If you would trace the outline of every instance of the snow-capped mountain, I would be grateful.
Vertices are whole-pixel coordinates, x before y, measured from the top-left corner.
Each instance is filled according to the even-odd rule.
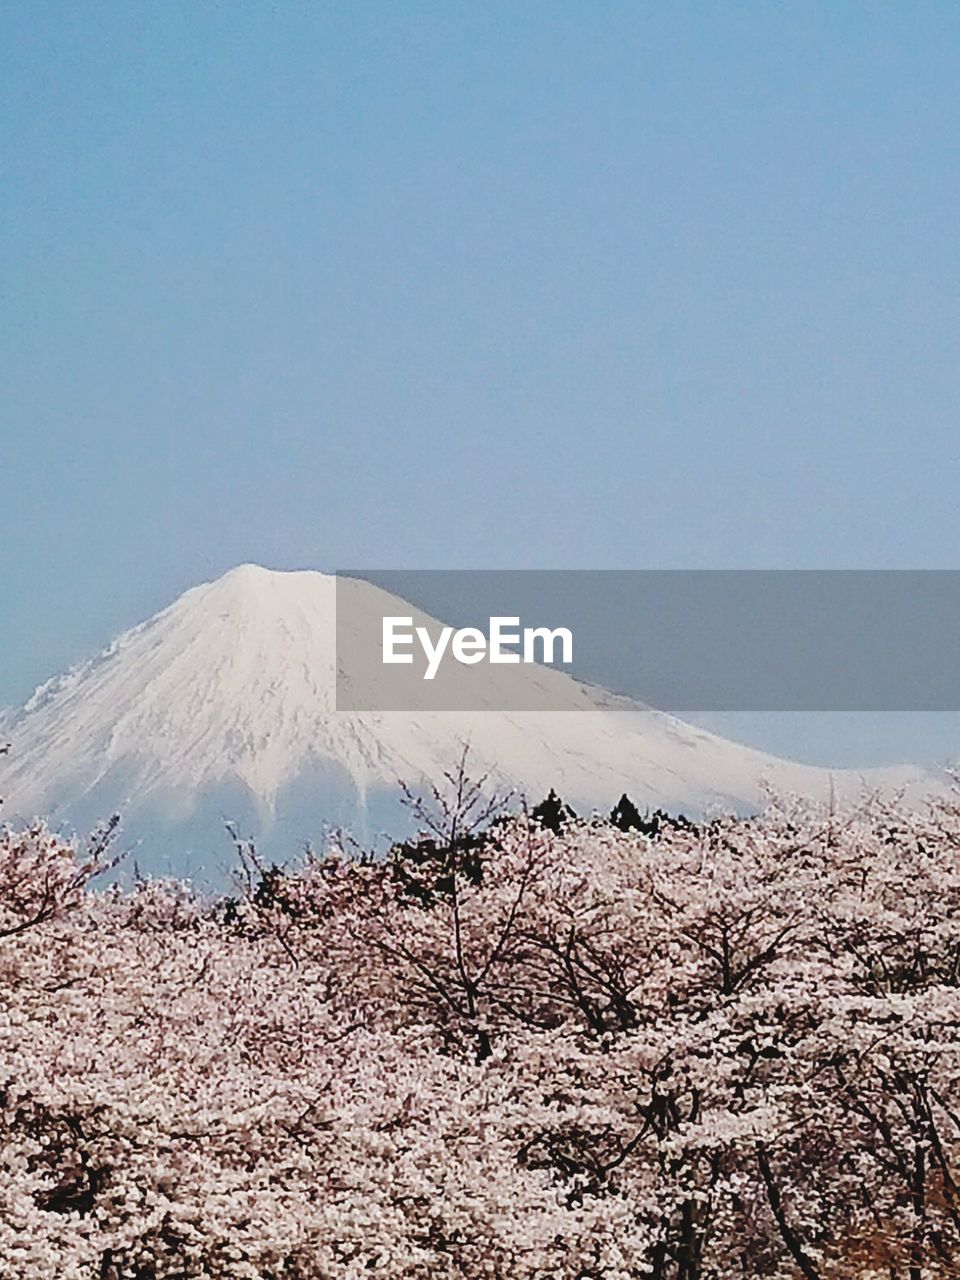
[[[318,572],[277,572],[246,564],[189,591],[146,622],[123,634],[96,658],[43,685],[23,707],[2,717],[0,732],[12,749],[0,762],[0,792],[8,820],[40,814],[81,829],[114,811],[122,811],[128,837],[139,840],[147,864],[154,846],[168,856],[185,830],[196,861],[223,847],[222,820],[231,816],[268,839],[298,842],[320,834],[325,824],[347,824],[365,838],[391,821],[400,778],[417,787],[452,765],[468,742],[471,768],[537,801],[552,786],[577,806],[609,808],[624,790],[639,804],[700,812],[715,802],[745,810],[757,803],[764,781],[779,789],[817,793],[860,790],[864,777],[790,763],[728,741],[637,703],[614,697],[554,670],[524,667],[529,679],[553,681],[552,699],[569,699],[570,711],[522,712],[345,713],[336,711],[335,578]],[[409,614],[417,611],[369,583],[351,581],[352,612]],[[881,781],[892,784],[917,782],[917,772],[885,770]]]

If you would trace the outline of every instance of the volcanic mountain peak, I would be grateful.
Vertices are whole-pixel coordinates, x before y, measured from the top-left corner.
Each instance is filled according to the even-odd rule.
[[[296,793],[301,835],[313,835],[323,821],[350,821],[374,792],[395,793],[398,781],[436,780],[469,743],[474,770],[537,799],[554,786],[573,802],[609,808],[624,790],[638,803],[699,811],[716,801],[742,809],[755,806],[764,780],[781,789],[817,793],[860,789],[862,777],[792,764],[725,740],[642,705],[608,697],[558,671],[527,667],[530,679],[551,679],[568,705],[590,710],[535,712],[344,713],[335,709],[337,579],[315,571],[280,572],[245,563],[212,582],[194,587],[150,619],[119,636],[100,655],[41,687],[23,707],[4,718],[3,733],[13,748],[0,762],[0,791],[7,816],[48,814],[79,822],[120,809],[130,816],[149,813],[163,823],[184,819],[200,808],[228,817],[242,799],[263,818],[282,813],[290,795]],[[350,615],[416,614],[417,610],[366,581],[346,580],[339,587],[353,593]],[[870,781],[916,782],[917,771],[885,771]]]

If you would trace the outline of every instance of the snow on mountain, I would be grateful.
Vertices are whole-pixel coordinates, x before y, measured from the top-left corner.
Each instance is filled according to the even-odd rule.
[[[81,827],[119,808],[130,826],[147,841],[154,826],[210,821],[219,829],[223,817],[237,815],[265,830],[279,821],[286,837],[316,836],[324,821],[368,827],[371,803],[396,795],[398,778],[415,785],[438,777],[469,743],[471,768],[537,800],[552,786],[577,805],[609,808],[624,790],[639,804],[700,812],[716,803],[745,809],[757,804],[764,781],[778,789],[824,794],[829,786],[849,794],[868,782],[913,784],[921,775],[911,769],[873,774],[833,773],[771,757],[695,728],[671,716],[589,687],[554,669],[523,668],[529,679],[553,681],[551,698],[569,701],[570,711],[522,712],[345,713],[335,711],[335,578],[316,571],[278,572],[244,564],[213,582],[195,587],[146,622],[124,633],[94,659],[43,685],[23,707],[4,716],[0,731],[12,750],[0,763],[0,792],[7,817],[46,814]],[[376,615],[417,612],[371,584],[356,581],[349,586]]]

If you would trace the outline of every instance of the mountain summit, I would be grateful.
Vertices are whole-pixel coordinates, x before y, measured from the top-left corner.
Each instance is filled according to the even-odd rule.
[[[81,828],[118,809],[146,850],[161,829],[169,835],[187,827],[196,856],[221,845],[224,816],[295,841],[317,835],[325,824],[348,824],[364,836],[388,818],[401,778],[413,786],[439,777],[469,744],[472,769],[537,801],[552,787],[577,806],[609,808],[625,790],[638,805],[701,811],[716,802],[743,810],[756,805],[764,781],[780,789],[824,794],[830,785],[843,792],[860,788],[861,777],[789,763],[730,742],[637,703],[608,697],[557,671],[550,678],[569,685],[571,708],[590,698],[596,709],[542,712],[345,713],[335,711],[335,577],[314,571],[278,572],[247,564],[186,592],[166,609],[121,635],[98,656],[40,687],[24,706],[2,717],[0,731],[12,750],[0,762],[0,791],[8,818],[41,814]],[[412,613],[410,606],[369,583],[352,581],[362,606],[376,615]],[[883,771],[883,781],[908,783],[919,776],[910,770]]]

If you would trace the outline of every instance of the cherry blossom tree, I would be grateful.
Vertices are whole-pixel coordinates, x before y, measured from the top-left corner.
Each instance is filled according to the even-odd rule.
[[[563,807],[508,818],[459,767],[441,793],[413,803],[425,830],[379,859],[336,847],[286,868],[268,867],[240,840],[241,874],[231,895],[209,900],[178,881],[111,881],[113,824],[81,850],[40,826],[0,834],[0,1274],[36,1280],[332,1280],[515,1277],[519,1280],[716,1280],[748,1275],[782,1280],[917,1280],[953,1276],[960,1268],[960,804],[946,799],[918,808],[873,796],[844,811],[776,797],[760,817],[692,823],[578,820]]]

